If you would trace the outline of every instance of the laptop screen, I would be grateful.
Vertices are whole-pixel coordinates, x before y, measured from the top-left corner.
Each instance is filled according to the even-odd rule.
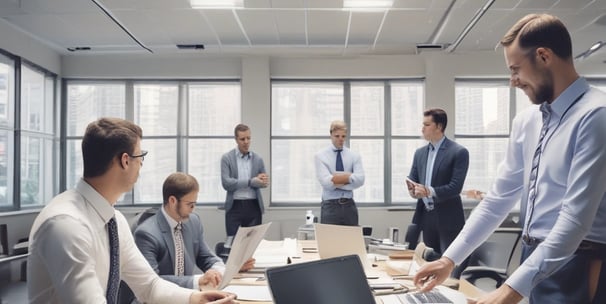
[[[376,303],[366,278],[361,262],[357,255],[344,256],[271,268],[266,271],[266,275],[275,304],[372,304]]]

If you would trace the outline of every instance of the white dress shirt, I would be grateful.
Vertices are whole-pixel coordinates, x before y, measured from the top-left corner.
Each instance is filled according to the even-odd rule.
[[[106,291],[109,272],[109,243],[106,223],[115,216],[118,228],[120,252],[120,276],[142,301],[157,303],[188,303],[192,290],[182,288],[170,282],[161,279],[152,269],[135,245],[129,225],[122,213],[114,209],[111,204],[81,178],[74,189],[63,192],[54,198],[40,213],[34,221],[30,235],[30,243],[28,263],[28,291],[30,303],[106,303]]]
[[[606,150],[603,146],[606,123],[606,93],[590,87],[584,78],[579,78],[551,103],[552,113],[549,130],[544,141],[536,185],[537,193],[534,212],[530,224],[524,226],[524,232],[533,237],[544,240],[527,259],[509,278],[506,283],[524,296],[528,296],[533,287],[546,278],[567,262],[583,240],[606,243],[606,202],[604,182],[606,178]],[[458,264],[485,240],[502,221],[520,198],[522,214],[530,207],[527,202],[529,177],[542,123],[541,113],[538,106],[534,106],[516,116],[513,122],[506,158],[500,165],[496,180],[491,190],[480,204],[475,208],[462,231],[444,254]]]

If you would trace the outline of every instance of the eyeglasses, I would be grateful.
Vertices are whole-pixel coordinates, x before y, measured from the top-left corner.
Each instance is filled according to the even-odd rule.
[[[141,154],[137,155],[130,155],[129,153],[129,157],[134,158],[141,158],[141,161],[144,161],[145,156],[148,154],[148,151],[143,150],[142,149]]]
[[[198,203],[195,201],[187,201],[179,199],[178,201],[180,202],[184,202],[188,207],[192,208]]]

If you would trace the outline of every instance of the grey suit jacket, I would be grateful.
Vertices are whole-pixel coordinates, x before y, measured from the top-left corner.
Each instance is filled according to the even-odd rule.
[[[248,180],[244,181],[238,181],[238,172],[236,154],[236,149],[233,149],[223,155],[221,161],[221,179],[223,188],[227,191],[225,203],[225,208],[226,212],[232,208],[233,204],[233,195],[236,190],[249,186]],[[254,177],[261,173],[266,173],[263,160],[258,154],[251,151],[249,151],[252,163],[251,170],[251,177]],[[264,213],[264,206],[260,188],[262,188],[255,185],[251,184],[249,185],[255,190],[261,213]]]
[[[432,181],[431,185],[434,189],[436,195],[433,199],[440,223],[438,229],[444,233],[447,231],[460,231],[465,221],[461,198],[460,194],[464,184],[469,164],[469,154],[466,148],[447,138],[445,138],[435,158],[432,176]],[[429,150],[427,145],[416,150],[412,166],[409,177],[414,181],[425,185],[427,159]],[[413,219],[413,223],[420,224],[421,220],[422,210],[424,206],[422,199],[418,199],[416,209]]]
[[[196,213],[192,213],[187,221],[183,222],[182,232],[185,248],[184,252],[185,272],[185,276],[175,276],[175,247],[173,239],[173,232],[161,211],[159,211],[136,228],[134,233],[136,244],[155,272],[165,279],[175,283],[182,287],[188,288],[192,288],[193,284],[193,275],[197,274],[201,274],[209,269],[216,263],[222,263],[222,260],[213,253],[203,239],[203,229],[199,217]]]

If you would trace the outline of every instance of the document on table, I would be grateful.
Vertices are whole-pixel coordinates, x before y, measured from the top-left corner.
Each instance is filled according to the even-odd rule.
[[[263,239],[269,226],[270,226],[271,222],[266,224],[250,227],[239,227],[239,228],[233,240],[222,281],[218,289],[221,290],[225,288],[239,271],[246,261],[252,257],[262,239]]]
[[[271,302],[272,298],[269,286],[265,285],[229,285],[222,290],[231,293],[237,294],[237,299],[241,301],[248,301]]]

